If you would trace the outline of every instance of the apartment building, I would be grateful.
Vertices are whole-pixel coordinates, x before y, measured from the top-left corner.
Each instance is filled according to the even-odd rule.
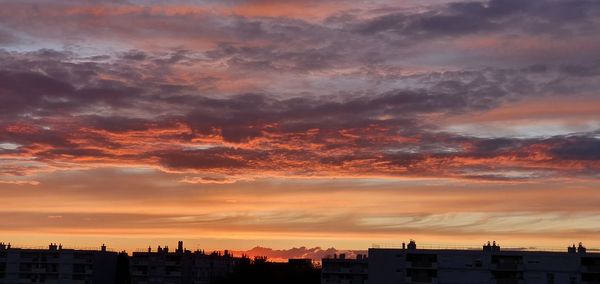
[[[231,273],[237,259],[227,251],[223,253],[215,252],[207,254],[199,250],[193,252],[185,249],[181,240],[176,251],[170,251],[168,247],[159,247],[154,251],[150,248],[145,252],[134,252],[130,259],[131,275],[132,284],[149,284],[154,283],[177,284],[211,284]]]
[[[321,284],[365,284],[368,278],[368,257],[358,254],[355,259],[346,258],[345,254],[335,255],[331,258],[326,258],[322,260]]]
[[[64,249],[62,245],[50,244],[47,249],[36,249],[14,248],[10,244],[0,243],[0,283],[7,284],[29,283],[70,284],[111,283],[116,283],[117,262],[118,254],[114,252],[107,251],[105,246],[103,245],[100,250],[82,250]]]
[[[583,284],[600,283],[600,254],[588,252],[582,244],[570,246],[562,252],[550,251],[535,251],[511,249],[501,249],[499,245],[494,242],[485,244],[482,249],[419,249],[415,242],[411,241],[400,248],[371,248],[368,252],[368,256],[365,267],[365,258],[347,260],[323,259],[322,284],[347,284],[351,283],[370,284],[438,283],[453,284],[486,284],[519,284],[523,283],[542,284],[564,283],[569,284]],[[363,267],[367,271],[364,282],[357,281],[356,272],[348,268],[358,266]],[[341,262],[346,269],[338,269]],[[335,271],[335,277],[331,276],[331,271]]]

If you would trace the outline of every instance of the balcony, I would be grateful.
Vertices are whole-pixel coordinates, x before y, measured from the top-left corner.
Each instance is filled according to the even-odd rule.
[[[406,277],[405,279],[405,283],[408,284],[422,284],[426,283],[431,284],[438,284],[438,282],[437,278],[421,278],[423,277],[416,278],[410,277]]]
[[[366,268],[322,268],[322,273],[335,274],[367,274],[368,272]]]
[[[407,262],[406,267],[406,268],[423,269],[437,269],[438,267],[437,263],[433,262],[417,261],[413,261],[415,262]]]
[[[523,284],[525,283],[524,280],[516,279],[496,279],[494,283],[497,284]]]
[[[523,270],[523,264],[521,263],[513,263],[507,262],[509,263],[497,263],[492,265],[492,269],[495,270],[515,271],[519,271]]]
[[[583,265],[581,269],[581,272],[588,273],[600,273],[600,264],[593,264],[591,265]]]

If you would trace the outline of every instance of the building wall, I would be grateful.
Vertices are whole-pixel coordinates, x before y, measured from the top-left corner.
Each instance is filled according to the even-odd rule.
[[[232,272],[235,259],[231,255],[211,254],[205,254],[199,251],[193,252],[188,251],[178,252],[162,252],[137,252],[132,255],[130,263],[132,283],[137,284],[162,283],[171,284],[210,284]]]
[[[362,284],[366,283],[368,276],[368,261],[366,258],[356,259],[346,259],[345,257],[339,258],[335,258],[323,259],[322,264],[321,283],[326,284]]]
[[[233,271],[233,267],[236,259],[230,256],[223,256],[214,254],[210,255],[196,253],[193,258],[192,267],[192,279],[194,284],[210,284],[226,276]]]
[[[114,283],[116,279],[116,267],[117,253],[112,252],[92,251],[67,250],[59,249],[51,250],[23,249],[11,249],[0,249],[0,283],[6,284],[21,283],[77,284],[98,283]]]
[[[132,282],[140,284],[151,283],[179,284],[184,282],[185,275],[183,273],[184,266],[182,263],[183,254],[167,253],[134,253],[131,259],[130,263]]]
[[[438,283],[453,284],[512,284],[529,283],[533,284],[572,283],[600,283],[600,254],[593,253],[569,252],[502,251],[498,247],[493,249],[473,250],[438,250],[416,249],[383,249],[377,248],[369,249],[366,284]],[[343,271],[335,270],[336,260],[323,259],[323,276],[330,275],[334,270],[337,274],[337,278],[323,277],[322,284],[342,283],[352,275]],[[357,260],[344,260],[351,262]]]
[[[371,284],[375,283],[382,284],[394,284],[403,283],[406,276],[405,273],[405,263],[404,259],[405,255],[401,252],[397,250],[387,249],[370,249],[368,255],[368,279],[366,284]]]

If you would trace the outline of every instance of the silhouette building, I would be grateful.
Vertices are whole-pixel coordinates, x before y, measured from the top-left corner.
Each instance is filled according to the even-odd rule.
[[[589,253],[582,244],[570,246],[562,252],[513,250],[502,250],[495,242],[485,244],[482,249],[419,249],[413,240],[408,245],[403,244],[402,248],[371,248],[368,252],[368,258],[361,257],[356,259],[335,258],[327,258],[322,260],[322,284],[378,284],[433,283],[480,284],[484,283],[503,284],[518,284],[522,283],[545,284],[600,283],[600,253]]]
[[[187,283],[194,284],[209,284],[214,283],[232,272],[233,267],[238,259],[227,251],[222,254],[218,252],[207,254],[199,250],[192,252],[183,248],[183,242],[179,240],[178,247],[175,251],[170,251],[168,247],[158,247],[155,252],[149,247],[147,252],[134,252],[130,259],[131,275],[132,284],[168,283],[175,284]]]
[[[355,259],[346,258],[345,254],[335,255],[332,258],[326,258],[322,260],[321,284],[336,284],[340,283],[349,284],[365,284],[368,277],[368,257],[359,254]]]
[[[0,243],[0,283],[6,284],[21,283],[79,284],[96,283],[115,283],[116,279],[117,263],[118,253],[107,251],[104,244],[100,250],[83,250],[63,249],[62,245],[50,244],[48,249],[34,249],[14,248],[9,244]]]

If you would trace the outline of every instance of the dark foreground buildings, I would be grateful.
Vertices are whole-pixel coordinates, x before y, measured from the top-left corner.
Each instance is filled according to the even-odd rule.
[[[333,258],[329,258],[322,259],[322,284],[334,284],[332,283],[340,284],[342,283],[347,284],[353,284],[358,283],[362,284],[367,283],[368,275],[368,268],[369,264],[367,256],[359,255],[354,259],[346,258],[345,254],[334,255]]]
[[[59,284],[142,284],[149,283],[184,284],[211,284],[215,283],[231,273],[236,262],[240,258],[235,258],[226,251],[222,254],[218,252],[206,254],[202,251],[188,251],[183,248],[183,243],[179,241],[179,248],[174,251],[169,251],[168,247],[160,248],[156,251],[140,252],[135,252],[132,256],[122,253],[107,251],[104,245],[98,250],[80,250],[66,249],[56,244],[50,244],[48,249],[33,249],[15,248],[8,244],[0,243],[0,284],[40,283]]]
[[[481,249],[420,249],[412,240],[409,244],[396,248],[370,248],[367,255],[360,255],[351,259],[342,254],[322,259],[322,270],[314,266],[310,259],[298,259],[283,263],[268,262],[265,258],[234,257],[226,251],[222,253],[216,252],[207,254],[200,250],[192,251],[184,249],[182,241],[173,252],[167,247],[135,253],[130,255],[108,251],[104,245],[98,250],[80,250],[66,249],[53,243],[46,249],[31,249],[15,248],[0,242],[0,284],[40,283],[81,284],[91,283],[114,284],[170,283],[175,284],[235,284],[239,283],[282,284],[400,284],[408,283],[488,284],[519,284],[523,283],[542,284],[600,283],[600,253],[589,252],[583,245],[569,247],[561,252],[502,249],[494,243],[484,245]]]
[[[292,259],[285,263],[268,262],[265,256],[252,259],[245,257],[235,257],[227,251],[208,253],[198,250],[194,251],[186,250],[180,240],[177,249],[171,250],[167,247],[160,247],[156,250],[149,249],[144,252],[135,252],[130,256],[125,253],[109,252],[104,245],[98,250],[80,250],[66,249],[59,245],[51,243],[47,249],[35,249],[15,248],[8,244],[0,243],[0,284],[42,283],[57,284],[143,284],[235,284],[239,283],[282,284],[318,284],[320,280],[320,270],[313,265],[310,259]]]
[[[323,259],[321,284],[398,284],[409,283],[504,284],[519,284],[523,283],[542,284],[600,283],[600,254],[587,252],[583,245],[569,247],[563,252],[530,251],[514,250],[501,250],[500,246],[488,243],[481,249],[419,249],[413,240],[408,245],[401,248],[371,248],[368,252],[368,258],[347,259],[343,256]]]
[[[242,258],[238,264],[234,267],[234,271],[225,278],[217,283],[218,284],[283,284],[316,284],[320,283],[320,269],[314,266],[311,259],[290,259],[287,263],[275,262],[269,262],[264,258],[258,257],[251,260],[248,258]]]
[[[207,254],[199,250],[192,252],[183,248],[183,242],[179,241],[178,248],[174,251],[169,251],[168,247],[163,248],[159,247],[156,251],[152,251],[150,247],[147,252],[134,252],[130,259],[131,275],[131,280],[133,284],[147,284],[154,283],[177,284],[183,283],[196,284],[212,284],[222,279],[233,271],[233,267],[239,259],[226,251],[222,254],[218,252]]]
[[[106,251],[105,245],[99,250],[83,250],[63,249],[61,245],[52,244],[46,249],[31,249],[11,248],[10,244],[0,243],[0,283],[4,284],[23,283],[79,284],[96,283],[115,283],[117,280],[117,265],[119,257],[119,253]]]

